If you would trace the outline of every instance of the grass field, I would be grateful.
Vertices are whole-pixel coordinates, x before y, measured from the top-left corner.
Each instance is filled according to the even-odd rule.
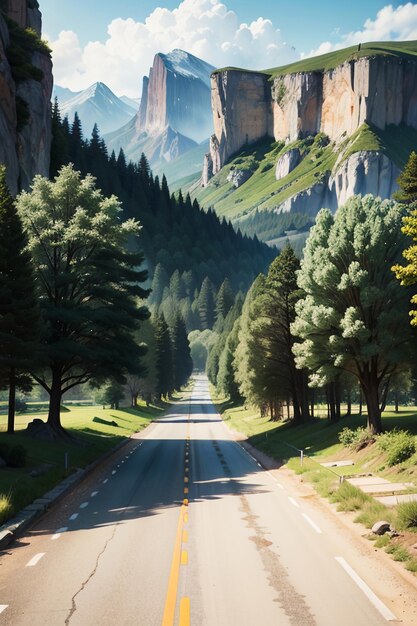
[[[104,409],[100,406],[72,407],[61,415],[63,425],[76,439],[73,444],[41,441],[27,437],[24,430],[33,417],[46,420],[46,413],[38,412],[30,414],[18,415],[16,419],[16,433],[11,436],[6,433],[6,416],[0,417],[0,446],[20,444],[28,451],[27,467],[21,468],[12,468],[6,467],[0,469],[0,495],[9,495],[12,507],[7,517],[9,517],[53,487],[77,468],[83,468],[103,454],[134,433],[143,429],[153,420],[162,415],[165,408],[147,407],[141,403],[136,409],[126,408],[118,410]],[[36,477],[30,477],[31,470],[38,470],[44,465],[45,473]],[[68,471],[65,470],[65,453],[68,453]],[[102,422],[117,422],[117,427]],[[94,417],[100,418],[101,422],[92,421]],[[0,523],[5,522],[1,518],[1,506],[0,509]]]
[[[417,54],[417,41],[402,41],[398,42],[371,42],[362,44],[359,51],[357,45],[352,46],[339,50],[321,55],[308,58],[283,66],[260,71],[273,77],[292,73],[305,72],[314,72],[327,71],[333,69],[347,61],[356,60],[365,57],[370,57],[383,56],[407,60],[416,58]],[[226,70],[235,69],[239,70],[241,68],[235,68],[228,67],[219,69],[213,73],[218,73]]]
[[[342,418],[337,424],[332,424],[324,417],[325,411],[321,409],[322,416],[295,428],[289,423],[271,422],[268,417],[262,418],[254,408],[232,407],[212,390],[212,397],[219,411],[230,428],[243,434],[247,437],[250,444],[277,460],[286,463],[291,467],[298,467],[300,460],[300,450],[304,451],[307,459],[316,466],[323,461],[332,460],[354,460],[355,466],[341,467],[334,470],[339,476],[367,472],[377,472],[391,480],[407,480],[407,482],[414,482],[417,488],[417,454],[398,466],[390,467],[386,465],[384,453],[374,444],[358,452],[353,452],[343,447],[338,438],[339,432],[346,426],[353,428],[366,425],[366,415],[361,416],[357,415]],[[390,430],[395,427],[407,430],[417,436],[417,407],[402,408],[397,415],[391,406],[383,415],[383,427]]]

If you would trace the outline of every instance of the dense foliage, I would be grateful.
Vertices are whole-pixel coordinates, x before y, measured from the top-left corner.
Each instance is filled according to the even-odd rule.
[[[121,201],[123,219],[136,218],[142,224],[141,243],[152,280],[152,292],[149,302],[151,308],[160,307],[167,321],[171,324],[178,309],[186,324],[188,332],[194,329],[212,328],[216,318],[215,310],[217,293],[226,278],[234,296],[240,291],[246,291],[258,273],[265,270],[275,254],[273,250],[256,239],[244,236],[224,220],[220,221],[214,212],[202,210],[197,201],[191,202],[190,197],[183,198],[181,192],[175,197],[171,195],[165,178],[153,177],[146,159],[143,155],[138,164],[127,163],[122,150],[117,156],[113,153],[109,156],[96,126],[90,140],[84,140],[78,115],[70,125],[67,119],[61,120],[57,103],[53,111],[53,137],[51,171],[52,178],[63,164],[71,162],[84,174],[88,172],[96,177],[98,186],[106,196],[115,194]]]

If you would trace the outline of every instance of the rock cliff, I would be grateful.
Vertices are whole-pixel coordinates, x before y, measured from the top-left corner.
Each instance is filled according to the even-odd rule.
[[[335,210],[354,194],[369,194],[389,198],[397,188],[396,180],[409,155],[417,143],[417,42],[385,42],[354,47],[331,54],[304,60],[292,65],[262,72],[253,72],[231,68],[215,71],[211,79],[214,132],[204,162],[200,188],[192,191],[202,205],[212,206],[217,213],[235,221],[242,231],[251,234],[257,233],[268,242],[299,228],[304,230],[323,206]],[[237,179],[237,172],[249,169],[251,176]],[[295,220],[289,217],[289,213],[297,214]]]
[[[143,78],[142,94],[140,108],[133,121],[116,131],[105,136],[105,140],[109,150],[118,150],[122,147],[128,159],[137,160],[143,151],[154,168],[162,172],[164,163],[171,162],[197,146],[201,142],[208,139],[213,130],[210,100],[210,75],[214,68],[202,60],[184,51],[176,49],[168,54],[157,53],[148,75]],[[191,173],[184,170],[184,176]]]
[[[268,74],[229,69],[212,74],[212,105],[215,136],[208,158],[213,164],[212,170],[214,176],[231,156],[244,146],[252,143],[267,135],[277,141],[293,142],[302,137],[322,132],[332,141],[339,141],[342,137],[351,135],[366,122],[382,130],[391,125],[405,124],[417,129],[417,61],[380,55],[347,61],[331,70],[323,71],[289,73],[272,77]]]
[[[8,185],[15,195],[19,190],[27,188],[35,174],[49,175],[51,131],[50,101],[52,90],[52,64],[49,52],[40,39],[41,29],[41,15],[36,0],[4,0],[1,5],[0,21],[0,162],[7,166]]]

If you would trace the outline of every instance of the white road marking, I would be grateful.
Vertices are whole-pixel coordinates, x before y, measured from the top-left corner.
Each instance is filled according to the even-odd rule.
[[[0,615],[3,611],[4,613],[4,610],[8,608],[8,605],[0,605]]]
[[[72,514],[69,518],[69,521],[73,521],[76,520],[79,514],[77,513]]]
[[[103,479],[103,484],[106,484],[107,483],[109,479],[107,477],[104,481]]]
[[[267,471],[267,473],[274,481],[280,489],[284,489],[283,485],[280,483],[279,482],[272,473],[273,472]]]
[[[116,470],[113,470],[112,473],[112,475],[115,475],[117,473]]]
[[[55,534],[51,537],[51,540],[55,540],[59,538],[60,537],[62,533],[66,532],[68,529],[68,527],[63,527],[59,529],[58,529]]]
[[[299,506],[298,502],[292,497],[287,498],[289,499],[289,500],[294,506],[299,508]]]
[[[89,503],[90,502],[83,502],[82,505],[81,503],[79,508],[83,509],[87,507],[88,507]]]
[[[376,595],[365,582],[353,569],[347,562],[343,557],[335,557],[336,560],[364,593],[373,605],[379,612],[387,621],[393,621],[397,619],[396,617],[380,599]]]
[[[39,561],[45,556],[45,553],[39,553],[33,557],[26,565],[26,567],[31,567],[36,566]]]
[[[91,497],[96,497],[94,496],[98,495],[99,492],[98,491],[94,491],[91,493]]]
[[[322,534],[322,530],[319,527],[307,514],[303,513],[302,514],[302,515],[304,518],[310,525],[318,534]]]

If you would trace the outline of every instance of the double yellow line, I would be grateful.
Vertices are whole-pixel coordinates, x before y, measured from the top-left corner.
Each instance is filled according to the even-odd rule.
[[[190,436],[187,427],[184,480],[184,498],[181,506],[176,535],[173,555],[167,592],[164,612],[162,626],[174,626],[180,571],[180,565],[188,565],[188,551],[183,549],[183,544],[188,542],[188,532],[183,525],[188,523],[188,503],[189,465],[190,443]],[[179,618],[179,626],[190,626],[190,600],[187,596],[180,599]]]

